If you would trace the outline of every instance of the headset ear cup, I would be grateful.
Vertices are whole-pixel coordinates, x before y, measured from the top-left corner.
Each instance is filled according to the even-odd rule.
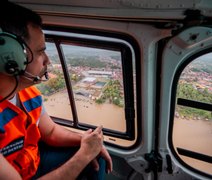
[[[12,75],[20,73],[19,72],[19,70],[18,65],[16,61],[9,60],[5,65],[5,69],[6,73],[11,74]]]
[[[5,43],[5,42],[4,38],[0,37],[0,45],[4,45]]]
[[[0,32],[0,72],[9,75],[18,75],[22,73],[25,69],[27,64],[26,52],[24,43],[22,43],[18,37],[12,34],[4,32]]]

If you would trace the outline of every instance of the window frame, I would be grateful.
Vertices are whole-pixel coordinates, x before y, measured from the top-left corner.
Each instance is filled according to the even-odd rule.
[[[212,175],[208,174],[193,167],[188,164],[180,158],[180,157],[175,150],[173,141],[172,140],[173,131],[174,123],[174,118],[176,105],[182,105],[188,107],[192,107],[204,110],[209,110],[209,109],[212,105],[207,103],[204,103],[192,100],[182,99],[183,98],[176,99],[177,87],[179,79],[183,71],[186,67],[189,64],[197,58],[205,54],[210,53],[212,52],[212,48],[209,48],[202,50],[192,55],[186,59],[177,67],[176,72],[174,75],[173,81],[171,85],[171,93],[170,114],[169,118],[168,139],[168,144],[171,151],[174,156],[178,161],[181,164],[185,167],[199,174],[212,179]],[[196,152],[178,147],[176,147],[179,154],[188,157],[206,162],[206,158],[210,157],[209,156]],[[203,107],[199,108],[201,107],[199,106],[205,106]],[[211,160],[210,158],[209,163]]]
[[[60,47],[60,43],[67,43],[79,45],[82,45],[86,47],[91,47],[104,48],[110,50],[118,50],[121,52],[122,62],[123,83],[124,91],[124,108],[126,124],[126,132],[124,133],[114,130],[103,128],[104,134],[112,137],[119,138],[127,140],[137,140],[132,146],[126,148],[133,147],[140,138],[135,137],[135,128],[137,128],[137,132],[141,131],[139,124],[142,123],[137,121],[138,117],[141,117],[141,112],[136,111],[140,105],[140,98],[138,98],[138,92],[140,92],[140,82],[138,85],[138,78],[140,81],[140,66],[137,60],[140,56],[138,49],[138,45],[131,37],[124,35],[118,35],[113,33],[109,33],[88,31],[77,31],[76,29],[72,30],[64,28],[58,28],[44,27],[44,32],[48,43],[49,42],[53,42],[56,46],[61,63],[66,84],[67,91],[69,96],[73,117],[73,124],[71,121],[62,119],[56,117],[52,117],[55,122],[61,125],[82,130],[86,130],[90,128],[96,128],[92,125],[84,125],[78,122],[77,112],[72,89],[71,81],[68,74],[68,70],[65,62],[63,53]],[[63,35],[59,35],[48,33],[51,32],[56,32],[73,33],[82,34],[88,36],[92,36],[103,37],[121,40],[116,42],[106,40],[78,37],[70,37]],[[133,77],[133,72],[136,72],[136,77]],[[136,95],[134,97],[134,91],[136,91]],[[135,61],[133,65],[133,63],[133,56]],[[137,127],[134,126],[137,122]],[[136,68],[133,70],[133,66]],[[134,83],[137,85],[134,87]],[[123,41],[124,43],[120,42]]]

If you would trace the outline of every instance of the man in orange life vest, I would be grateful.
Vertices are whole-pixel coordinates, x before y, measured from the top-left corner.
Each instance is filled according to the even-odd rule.
[[[0,8],[0,96],[0,179],[52,179],[74,179],[86,176],[92,178],[102,178],[103,174],[102,168],[106,168],[108,173],[112,171],[112,161],[110,156],[103,144],[102,126],[98,127],[93,131],[89,130],[84,133],[80,134],[69,131],[54,123],[45,110],[42,103],[42,98],[40,92],[31,85],[42,82],[43,76],[47,76],[47,66],[50,62],[48,57],[45,52],[45,39],[41,28],[42,22],[40,17],[33,11],[9,2],[4,2]],[[43,146],[39,146],[41,141]]]

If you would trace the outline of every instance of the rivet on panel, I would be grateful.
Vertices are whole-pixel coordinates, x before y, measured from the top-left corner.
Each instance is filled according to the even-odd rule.
[[[160,5],[158,4],[157,3],[156,8],[160,8]]]
[[[210,35],[211,33],[211,31],[207,31],[206,34],[206,35]]]

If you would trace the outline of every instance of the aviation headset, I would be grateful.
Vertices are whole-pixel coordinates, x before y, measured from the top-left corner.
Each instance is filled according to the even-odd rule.
[[[25,42],[22,39],[15,35],[10,33],[4,32],[3,33],[0,27],[0,73],[3,73],[12,76],[16,76],[21,74],[25,71],[27,63],[28,64],[29,63],[27,57],[27,52],[26,50],[27,46]]]

